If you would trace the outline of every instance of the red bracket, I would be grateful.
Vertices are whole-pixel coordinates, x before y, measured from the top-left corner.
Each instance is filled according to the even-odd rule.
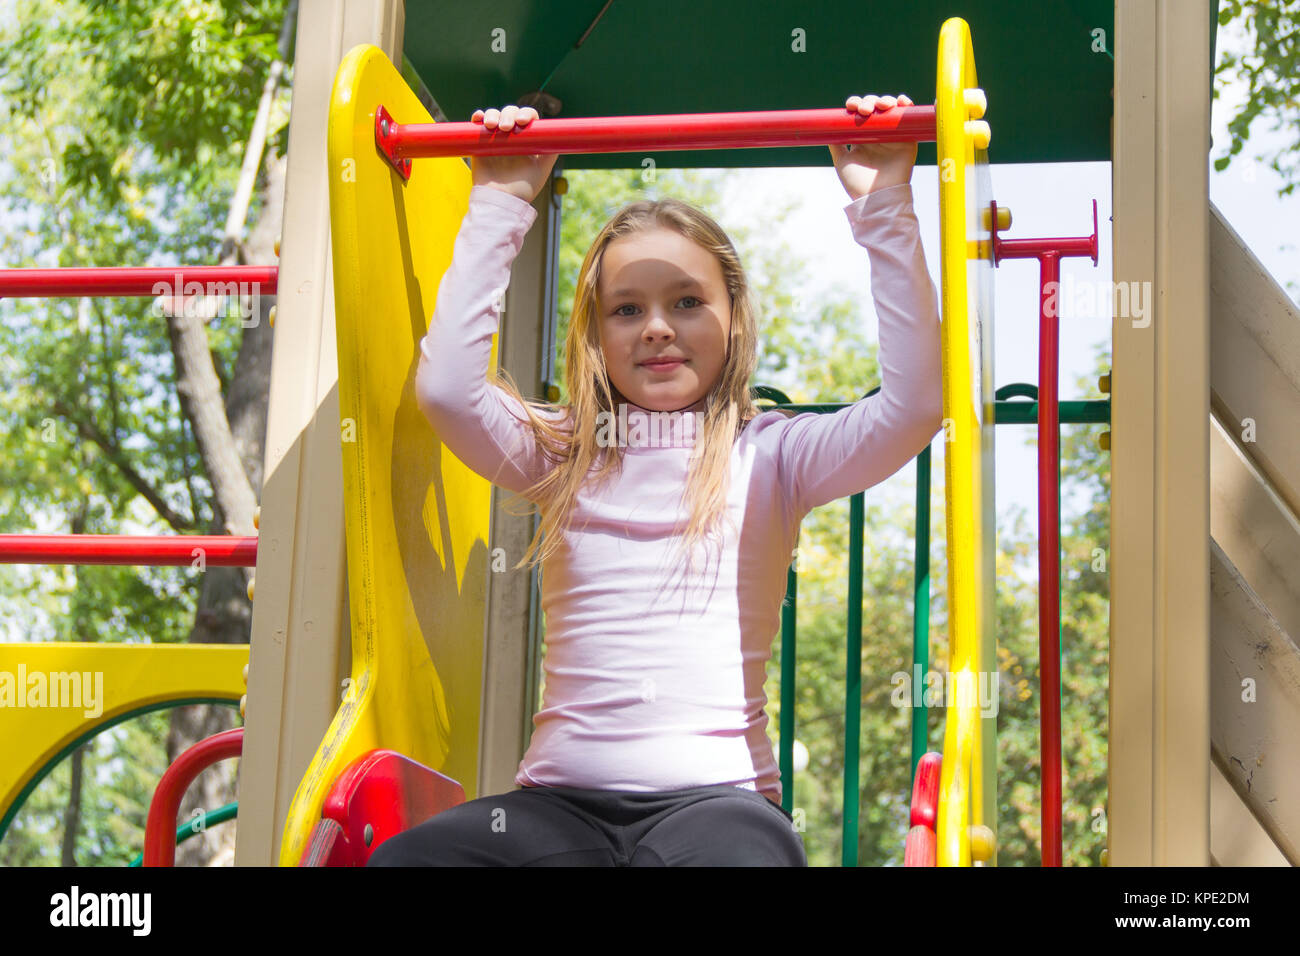
[[[398,125],[382,104],[377,106],[375,117],[375,136],[376,144],[387,160],[404,181],[409,181],[412,170],[412,164],[410,159],[400,159],[396,156],[394,147],[396,139],[395,135]]]

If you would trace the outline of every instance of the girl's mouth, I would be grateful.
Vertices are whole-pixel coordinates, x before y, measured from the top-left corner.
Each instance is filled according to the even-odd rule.
[[[681,365],[684,364],[684,360],[670,360],[672,361],[654,362],[650,362],[642,363],[644,367],[654,371],[662,372],[666,372],[674,370]]]

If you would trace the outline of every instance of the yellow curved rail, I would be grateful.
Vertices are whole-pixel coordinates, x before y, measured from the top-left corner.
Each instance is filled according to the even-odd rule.
[[[940,193],[942,333],[949,616],[949,692],[937,824],[937,863],[941,866],[971,866],[971,827],[982,823],[996,833],[996,762],[995,717],[980,717],[980,674],[997,660],[987,642],[993,641],[993,417],[991,270],[984,216],[988,186],[987,164],[988,126],[982,120],[985,105],[977,84],[970,30],[964,19],[950,18],[941,26],[936,91],[936,136]]]

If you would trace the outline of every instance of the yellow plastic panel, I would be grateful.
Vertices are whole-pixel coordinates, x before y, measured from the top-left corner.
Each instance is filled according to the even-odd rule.
[[[443,448],[417,404],[414,388],[420,345],[435,307],[439,282],[450,263],[454,240],[468,207],[471,173],[460,158],[419,159],[405,182],[375,146],[375,113],[381,104],[398,123],[430,123],[432,119],[381,50],[369,44],[352,48],[340,65],[333,88],[328,134],[329,180],[352,653],[351,675],[335,716],[293,799],[281,844],[281,864],[296,866],[330,785],[353,759],[374,747],[396,750],[459,781],[470,799],[476,796],[489,521],[490,485]]]
[[[116,723],[168,701],[239,700],[245,691],[242,671],[249,658],[248,645],[50,643],[0,643],[0,819],[6,827],[14,808],[71,747]]]
[[[966,91],[978,89],[970,31],[965,21],[952,17],[941,28],[936,91],[937,149],[940,185],[942,342],[944,377],[946,528],[948,546],[949,662],[956,699],[948,701],[937,827],[939,866],[971,865],[970,826],[986,825],[996,834],[995,767],[996,759],[995,716],[982,718],[980,707],[980,674],[996,666],[996,655],[986,643],[993,640],[993,549],[994,541],[992,311],[992,282],[988,232],[983,212],[990,198],[986,146],[987,126],[970,120],[984,113],[983,96]]]

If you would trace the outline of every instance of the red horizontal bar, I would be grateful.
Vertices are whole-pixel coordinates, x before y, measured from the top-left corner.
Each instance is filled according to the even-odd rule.
[[[934,106],[897,107],[865,117],[846,108],[583,118],[540,118],[508,132],[486,130],[480,123],[466,122],[407,124],[388,123],[377,131],[380,147],[397,159],[446,156],[570,153],[575,154],[668,150],[841,145],[866,142],[933,141],[937,132]]]
[[[1098,259],[1097,202],[1092,201],[1093,232],[1090,236],[1007,239],[1002,238],[997,222],[999,212],[996,201],[992,201],[989,213],[992,224],[992,241],[993,261],[996,266],[1002,259],[1054,257],[1058,260],[1063,257],[1090,257],[1096,266]]]
[[[0,269],[0,297],[113,296],[181,296],[237,294],[247,292],[270,295],[277,291],[278,266],[200,266],[196,267],[111,267],[32,269]]]
[[[1023,239],[997,239],[997,259],[1024,258],[1036,258],[1043,255],[1054,254],[1063,257],[1090,257],[1095,255],[1095,236],[1078,237]]]
[[[45,564],[153,566],[188,566],[197,560],[196,549],[201,551],[205,565],[228,567],[256,567],[258,540],[257,536],[203,535],[140,536],[76,534],[65,535],[9,534],[0,536],[0,564]]]

